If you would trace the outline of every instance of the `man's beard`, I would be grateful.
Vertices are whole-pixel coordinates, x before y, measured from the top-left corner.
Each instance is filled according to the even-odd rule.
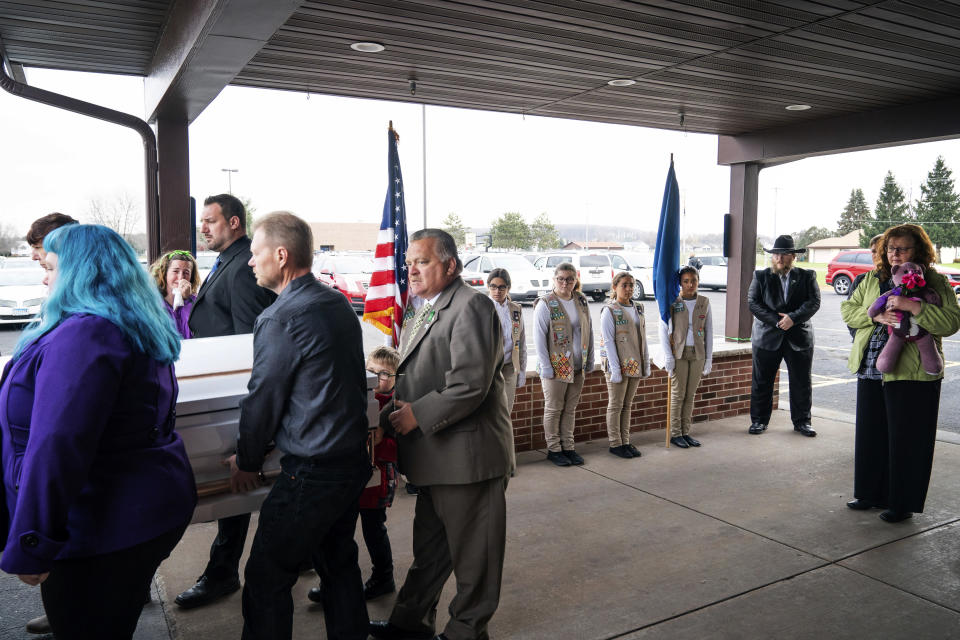
[[[771,261],[771,267],[774,274],[781,276],[788,274],[792,267],[792,263],[788,266],[786,265],[782,266],[778,266],[777,262]]]

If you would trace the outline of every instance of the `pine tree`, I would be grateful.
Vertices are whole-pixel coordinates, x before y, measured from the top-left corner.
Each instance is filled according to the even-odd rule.
[[[441,228],[452,236],[459,247],[463,247],[466,242],[466,232],[467,230],[459,216],[451,211],[441,223]]]
[[[865,222],[871,218],[869,207],[865,199],[862,189],[858,188],[851,191],[849,200],[842,213],[838,222],[838,234],[843,235],[855,230],[861,229]]]
[[[893,173],[888,170],[876,203],[874,215],[869,223],[864,225],[860,240],[861,246],[865,248],[869,246],[869,241],[873,236],[883,233],[887,228],[910,221],[911,217],[904,193],[896,181]]]
[[[528,249],[531,243],[529,227],[519,212],[507,212],[494,221],[491,231],[491,243],[493,247],[508,249]]]
[[[560,248],[561,240],[556,228],[550,220],[545,212],[539,215],[530,225],[530,236],[531,244],[535,246],[540,250]]]
[[[939,155],[933,168],[928,174],[926,182],[921,186],[922,197],[917,201],[916,222],[924,228],[935,246],[939,262],[940,249],[945,246],[950,247],[960,245],[960,196],[955,192],[952,172],[946,165],[943,157]]]

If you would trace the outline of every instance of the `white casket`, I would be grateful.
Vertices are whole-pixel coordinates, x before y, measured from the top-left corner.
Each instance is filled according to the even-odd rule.
[[[179,389],[176,411],[176,429],[183,440],[194,472],[199,498],[192,522],[204,522],[258,510],[269,491],[269,485],[279,472],[280,451],[274,450],[268,456],[262,469],[268,481],[267,485],[247,494],[232,494],[229,487],[229,468],[222,462],[235,452],[239,415],[239,402],[245,396],[253,359],[252,334],[182,341],[181,355],[175,366]],[[367,373],[367,414],[371,426],[377,425],[379,410],[373,391],[377,383],[376,377]]]

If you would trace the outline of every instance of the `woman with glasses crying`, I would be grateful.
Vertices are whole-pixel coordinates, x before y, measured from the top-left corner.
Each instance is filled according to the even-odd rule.
[[[171,318],[177,331],[184,340],[192,337],[188,323],[189,317],[196,299],[196,292],[200,284],[196,261],[188,251],[178,250],[167,253],[151,265],[150,271],[164,301],[164,307]]]

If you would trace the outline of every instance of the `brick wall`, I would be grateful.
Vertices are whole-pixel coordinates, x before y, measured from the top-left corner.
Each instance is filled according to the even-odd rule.
[[[703,379],[696,393],[693,418],[694,422],[725,418],[749,413],[752,360],[750,347],[715,352],[711,374]],[[523,388],[518,389],[512,416],[516,451],[545,448],[542,417],[544,402],[539,376],[531,371]],[[632,432],[665,428],[668,378],[664,370],[652,366],[652,376],[642,379],[633,402],[631,428]],[[606,418],[607,396],[605,377],[598,370],[587,375],[576,416],[575,439],[579,441],[606,438]],[[774,386],[774,408],[778,406],[779,373]],[[744,431],[749,425],[749,420],[745,420]]]

